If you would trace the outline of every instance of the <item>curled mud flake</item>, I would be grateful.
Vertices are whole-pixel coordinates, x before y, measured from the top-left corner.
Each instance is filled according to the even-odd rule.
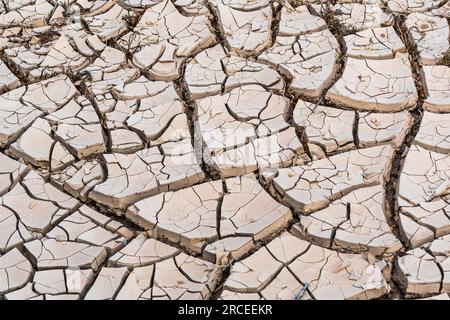
[[[48,2],[44,0],[38,0],[34,1],[25,2],[21,1],[17,1],[17,6],[14,0],[14,4],[8,5],[8,12],[2,13],[0,15],[0,27],[4,28],[9,27],[25,25],[32,27],[41,27],[46,25],[48,19],[51,15],[53,10],[53,6]]]
[[[96,271],[106,258],[108,253],[104,247],[92,246],[84,243],[61,240],[43,238],[25,244],[25,249],[32,258],[35,259],[38,270],[44,270],[58,268],[67,269],[71,268],[90,269]]]
[[[450,18],[450,2],[448,1],[440,7],[432,10],[431,13],[432,15],[446,18]]]
[[[210,297],[218,281],[218,274],[216,266],[210,263],[188,255],[174,251],[170,256],[164,256],[165,252],[161,246],[169,248],[168,246],[153,240],[144,253],[153,254],[156,259],[149,265],[134,268],[127,278],[117,294],[116,299],[123,300],[150,300],[169,299],[173,300],[182,299],[195,299],[202,300]],[[158,247],[159,251],[155,251]]]
[[[168,88],[161,94],[146,98],[141,99],[139,107],[137,111],[130,115],[126,121],[126,125],[146,137],[146,141],[151,145],[158,145],[167,142],[171,142],[180,141],[186,138],[190,138],[190,134],[187,117],[184,111],[184,106],[172,86],[168,86]]]
[[[406,296],[419,296],[430,295],[439,293],[442,279],[441,273],[437,263],[433,257],[421,248],[418,248],[407,252],[404,256],[400,257],[396,260],[396,272],[394,276],[400,284],[400,285]]]
[[[244,177],[230,178],[225,181],[227,189],[227,194],[225,194],[221,205],[220,228],[220,234],[222,237],[231,236],[250,236],[256,241],[264,239],[280,230],[284,229],[290,221],[292,217],[289,209],[275,201],[260,185],[256,180],[252,174]]]
[[[90,198],[100,203],[113,208],[123,208],[131,203],[149,196],[165,191],[178,189],[199,182],[205,177],[199,165],[190,142],[179,142],[175,147],[180,152],[167,155],[163,154],[157,147],[142,150],[132,154],[119,154],[117,153],[104,155],[108,171],[108,175],[105,182],[98,184],[90,194]]]
[[[232,266],[229,276],[224,285],[223,299],[231,295],[245,297],[250,294],[260,293],[264,297],[272,299],[280,298],[285,299],[343,299],[370,299],[381,296],[389,291],[389,286],[383,276],[382,271],[386,264],[383,260],[370,263],[358,255],[337,253],[308,243],[303,240],[297,239],[288,233],[284,233],[250,256]],[[307,282],[308,288],[304,287]]]
[[[180,13],[171,1],[165,0],[147,9],[134,29],[119,39],[118,43],[121,48],[133,54],[133,63],[155,80],[175,80],[181,76],[180,69],[181,65],[189,56],[206,48],[215,42],[215,38],[208,28],[206,16],[202,15],[196,16],[186,16]]]
[[[399,281],[401,288],[408,297],[429,297],[429,299],[448,299],[447,293],[450,286],[450,247],[449,245],[450,235],[444,235],[433,240],[413,250],[408,251],[405,256],[399,257],[396,263],[399,266],[398,271],[394,276]],[[446,296],[438,295],[442,290]]]
[[[4,255],[0,257],[0,293],[5,294],[22,287],[27,283],[33,271],[31,263],[22,255],[18,249],[13,249]]]
[[[310,241],[328,248],[339,249],[352,252],[368,252],[375,256],[391,256],[402,248],[402,244],[392,233],[386,220],[383,208],[383,196],[381,186],[372,186],[374,187],[363,188],[355,190],[339,200],[333,202],[326,208],[315,212],[308,216],[301,216],[297,229],[301,234],[305,234]]]
[[[78,201],[57,189],[47,182],[33,170],[24,177],[22,182],[14,186],[11,191],[4,195],[0,200],[3,206],[14,212],[20,221],[19,226],[19,231],[25,231],[21,226],[23,224],[28,231],[33,232],[46,233],[57,221],[66,216],[77,206]]]
[[[0,238],[0,253],[3,253],[26,242],[31,240],[33,237],[31,233],[29,232],[21,221],[17,219],[15,213],[6,207],[0,205],[0,231],[1,229]]]
[[[400,201],[399,202],[400,212],[410,219],[403,218],[402,224],[404,231],[413,247],[416,247],[426,242],[430,241],[430,232],[436,237],[450,233],[450,221],[448,214],[450,209],[447,202],[449,191],[449,173],[448,166],[449,156],[445,154],[441,154],[433,151],[429,151],[417,145],[413,145],[406,159],[403,170],[400,177],[399,192]]]
[[[299,100],[293,112],[293,118],[296,125],[304,128],[309,143],[317,144],[328,154],[340,151],[345,151],[354,148],[354,138],[352,133],[355,119],[355,112],[337,109]]]
[[[450,298],[448,294],[446,293],[442,293],[437,295],[436,295],[426,298],[418,299],[421,300],[450,300]]]
[[[344,39],[346,44],[348,57],[368,59],[390,59],[395,57],[398,52],[406,53],[406,49],[400,38],[395,31],[393,27],[383,27],[377,28],[369,29],[345,36]]]
[[[232,90],[228,93],[203,98],[196,100],[196,113],[198,130],[201,134],[204,147],[203,154],[221,173],[225,177],[236,175],[243,175],[254,171],[260,168],[287,166],[294,163],[302,163],[308,158],[304,151],[301,143],[296,134],[295,129],[289,126],[280,110],[287,114],[289,103],[288,99],[272,93],[261,86],[249,85]]]
[[[62,190],[66,191],[74,197],[79,198],[85,202],[87,198],[87,195],[95,185],[103,182],[104,176],[103,170],[99,162],[95,160],[88,161],[86,160],[82,160],[72,164],[66,168],[59,170],[54,170],[50,177],[52,183]]]
[[[424,66],[423,68],[425,76],[426,85],[428,92],[429,96],[425,100],[423,106],[424,109],[431,112],[435,112],[439,113],[444,112],[450,112],[450,68],[447,66]]]
[[[140,201],[131,206],[128,210],[126,216],[142,227],[160,238],[166,239],[190,250],[197,253],[201,252],[202,245],[208,242],[214,241],[218,238],[217,229],[217,208],[220,200],[223,196],[222,181],[215,181],[202,184],[172,192],[163,193]]]
[[[21,84],[19,79],[14,75],[3,61],[1,61],[0,64],[0,93],[2,93],[16,88],[20,86]]]
[[[368,147],[394,141],[399,137],[408,124],[408,113],[404,111],[403,112],[389,113],[365,112],[359,112],[358,131],[358,139],[360,147]]]
[[[338,42],[328,29],[325,30],[304,34],[297,36],[278,36],[273,46],[265,51],[258,57],[258,61],[266,63],[273,66],[281,73],[286,75],[291,81],[289,89],[295,94],[302,95],[315,99],[319,98],[327,87],[332,83],[336,70],[336,62],[340,51]]]
[[[438,63],[447,55],[450,48],[449,37],[449,27],[447,19],[422,13],[412,13],[406,20],[405,25],[417,47],[422,63],[426,65],[433,65]]]
[[[93,107],[85,97],[80,97],[71,101],[62,108],[57,111],[50,114],[46,118],[51,124],[57,127],[55,134],[55,138],[63,142],[70,151],[78,158],[83,158],[92,154],[101,153],[106,151],[106,147],[100,122],[96,112]]]
[[[390,1],[387,1],[387,5],[390,10],[394,12],[405,13],[422,12],[429,11],[440,6],[440,5],[444,1],[440,0],[394,0]]]
[[[315,32],[322,30],[327,28],[325,21],[320,17],[312,15],[309,11],[306,5],[302,5],[297,7],[292,11],[285,7],[281,8],[281,16],[279,24],[278,34],[284,36],[293,36]]]
[[[51,231],[46,234],[46,238],[55,239],[59,241],[73,241],[86,243],[91,245],[102,246],[113,253],[121,248],[127,239],[123,237],[116,231],[122,227],[121,224],[107,217],[84,205],[75,212],[58,223]]]
[[[203,1],[199,0],[174,0],[174,4],[183,14],[188,15],[203,15],[208,13],[208,10],[205,5]]]
[[[96,11],[83,15],[82,17],[91,32],[97,35],[103,41],[107,41],[114,38],[117,38],[126,32],[128,28],[126,21],[128,19],[133,19],[135,15],[134,11],[128,10],[123,8],[117,4],[115,4],[105,12],[100,13],[94,12]]]
[[[81,270],[77,268],[69,268],[65,269],[37,270],[30,281],[22,288],[5,295],[7,300],[77,300],[84,294],[91,284],[95,277],[93,270],[89,269]]]
[[[143,143],[141,139],[138,134],[133,131],[125,129],[116,129],[110,131],[111,147],[111,152],[126,153],[130,153],[135,152],[143,148]]]
[[[297,164],[304,164],[309,158],[305,152],[302,144],[297,136],[294,128],[288,128],[290,129],[261,138],[251,139],[250,142],[234,149],[228,150],[212,156],[211,159],[220,172],[225,177],[247,174],[259,169],[286,167]]]
[[[270,45],[271,37],[271,26],[273,17],[272,12],[272,6],[266,1],[257,1],[255,6],[248,5],[243,2],[244,7],[236,6],[232,3],[226,0],[214,0],[210,2],[212,8],[217,16],[220,23],[220,29],[227,43],[231,50],[244,55],[251,55],[260,52],[265,49]]]
[[[112,300],[116,295],[122,284],[126,278],[128,274],[128,269],[125,267],[115,268],[103,267],[100,271],[95,281],[89,289],[87,293],[84,298],[86,300]]]
[[[90,65],[86,67],[80,75],[84,80],[87,92],[93,101],[100,106],[102,104],[113,101],[113,94],[122,92],[125,85],[139,77],[139,70],[131,66],[125,54],[120,50],[107,46],[102,52],[98,58],[93,61]]]
[[[0,162],[2,166],[0,170],[0,196],[3,195],[13,188],[26,174],[28,172],[28,168],[22,163],[6,156],[0,152]]]
[[[139,235],[108,260],[109,265],[117,267],[141,267],[155,264],[156,263],[172,257],[179,253],[177,249],[154,239],[148,238],[142,235]]]
[[[334,16],[342,27],[342,33],[351,33],[377,27],[382,27],[392,25],[394,20],[392,15],[384,12],[379,4],[346,3],[342,4],[336,4],[333,8]]]
[[[273,280],[283,267],[283,263],[275,259],[265,247],[263,247],[248,257],[241,261],[237,262],[233,265],[229,276],[224,285],[224,290],[228,290],[233,292],[246,293],[256,293],[267,286]]]
[[[206,96],[215,95],[222,91],[222,86],[225,91],[229,91],[234,88],[247,85],[260,85],[266,89],[281,92],[284,88],[285,84],[281,75],[275,70],[266,64],[256,62],[249,58],[244,58],[234,55],[228,55],[220,44],[199,53],[186,65],[185,76],[186,83],[193,99],[202,98]]]
[[[445,114],[434,113],[425,111],[422,120],[420,127],[415,139],[415,142],[419,145],[429,150],[445,154],[448,154],[450,151],[450,129],[449,124],[450,118],[450,114],[445,113]]]
[[[210,182],[172,192],[167,192],[139,201],[129,208],[126,216],[158,238],[166,239],[181,246],[195,253],[201,253],[205,245],[208,245],[206,256],[213,261],[219,259],[221,255],[231,255],[234,259],[243,254],[242,250],[249,247],[248,238],[259,241],[286,227],[291,219],[291,213],[289,209],[273,200],[269,195],[259,184],[253,175],[227,179],[225,183],[227,188],[226,194],[223,189],[221,181]],[[239,238],[232,241],[231,237]]]
[[[390,157],[392,148],[388,146],[379,146],[366,149],[355,150],[343,153],[324,159],[314,161],[309,164],[301,166],[295,166],[288,168],[278,169],[278,174],[271,182],[277,191],[289,205],[306,214],[325,208],[332,202],[355,190],[364,187],[368,187],[377,184],[381,184],[383,175],[383,171]]]
[[[86,45],[79,37],[87,37],[88,35],[82,32],[76,32],[74,28],[66,33],[43,46],[39,44],[28,43],[27,46],[12,47],[5,50],[5,57],[10,60],[21,73],[29,79],[34,82],[65,72],[77,73],[86,67],[90,62],[88,58],[73,48],[70,42],[74,41],[75,36],[79,46]],[[92,52],[86,52],[92,55],[96,52],[88,48]],[[81,50],[85,48],[80,47]]]
[[[449,32],[450,2],[446,0],[341,0],[335,1],[235,0],[0,0],[0,263],[0,300],[224,299],[281,300],[338,299],[449,299],[450,281],[450,153]]]
[[[33,106],[47,113],[50,113],[57,110],[69,102],[70,100],[79,95],[79,93],[69,77],[65,75],[59,75],[54,77],[28,86],[20,99],[24,104]],[[10,94],[15,91],[11,91]]]

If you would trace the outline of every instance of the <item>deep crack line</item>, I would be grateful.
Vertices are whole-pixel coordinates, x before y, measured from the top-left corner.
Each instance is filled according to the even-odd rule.
[[[401,15],[394,15],[394,27],[405,45],[408,53],[412,69],[415,84],[418,95],[418,101],[414,110],[409,111],[409,119],[402,134],[397,141],[391,160],[391,163],[386,167],[384,184],[385,196],[385,210],[388,222],[393,232],[402,243],[405,248],[410,248],[409,242],[403,235],[399,224],[400,218],[398,202],[399,192],[400,177],[404,163],[410,147],[413,143],[420,128],[421,121],[423,116],[423,107],[424,100],[428,97],[428,93],[422,67],[420,64],[420,56],[417,47],[405,25],[405,16]]]

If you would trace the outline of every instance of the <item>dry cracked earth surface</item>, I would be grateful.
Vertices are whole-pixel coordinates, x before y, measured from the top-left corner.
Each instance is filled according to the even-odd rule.
[[[2,0],[0,10],[0,299],[449,299],[450,287],[450,64],[449,41],[450,1],[434,0],[287,1],[256,0]]]

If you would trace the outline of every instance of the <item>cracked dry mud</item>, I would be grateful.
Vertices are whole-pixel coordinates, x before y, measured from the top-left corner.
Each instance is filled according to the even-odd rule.
[[[430,0],[305,1],[247,0],[19,0],[0,3],[0,299],[390,299],[450,299],[450,0]]]

